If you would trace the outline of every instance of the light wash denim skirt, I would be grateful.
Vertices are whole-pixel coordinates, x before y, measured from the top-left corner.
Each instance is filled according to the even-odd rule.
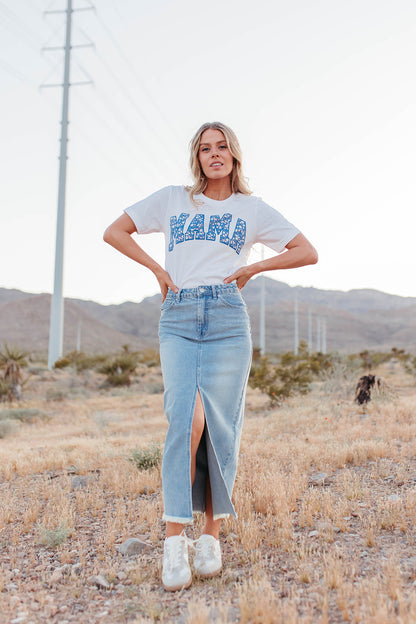
[[[183,289],[176,293],[170,290],[161,308],[159,331],[161,364],[164,382],[164,409],[169,425],[163,452],[162,477],[164,508],[163,520],[187,524],[193,522],[193,512],[204,512],[206,505],[206,482],[209,474],[214,520],[236,514],[231,499],[236,473],[244,409],[244,401],[252,353],[250,324],[246,306],[237,285],[234,283]],[[205,414],[205,428],[196,456],[196,474],[193,487],[191,483],[191,431],[196,398],[199,390]]]

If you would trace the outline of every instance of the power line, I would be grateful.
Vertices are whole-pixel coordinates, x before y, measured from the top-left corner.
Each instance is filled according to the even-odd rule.
[[[115,137],[118,143],[120,143],[120,136],[115,132],[114,128],[98,111],[91,103],[92,102],[88,100],[79,95],[78,94],[78,99],[82,102],[84,107],[92,112],[93,117],[99,120],[100,124],[106,127]],[[149,174],[153,177],[157,176],[158,172],[152,169],[144,162],[142,166],[147,169]],[[132,152],[132,157],[137,160],[137,154]],[[134,140],[130,132],[128,136],[130,140]],[[134,144],[136,145],[136,149],[140,150],[139,144]],[[133,150],[130,144],[128,147],[129,151]],[[99,101],[103,101],[103,97],[101,97]],[[104,96],[104,102],[106,99]],[[124,135],[123,140],[125,141]]]
[[[25,23],[18,15],[0,0],[0,12],[2,12],[14,26],[16,29],[16,24],[19,29],[24,32],[24,35],[20,32],[20,36],[29,41],[29,46],[33,48],[39,45],[40,47],[40,39],[36,33],[29,27]],[[37,50],[39,53],[39,48]]]
[[[142,79],[138,74],[136,66],[132,63],[130,58],[124,51],[108,26],[101,17],[99,13],[96,12],[97,20],[105,31],[108,36],[136,80],[142,92],[144,92],[153,105],[156,110],[174,136],[178,138],[172,126],[171,122],[167,119],[149,90],[146,87]]]
[[[111,158],[107,152],[103,150],[102,146],[98,145],[88,132],[77,123],[73,125],[74,128],[86,142],[89,146],[93,146],[99,154],[101,158],[107,162],[111,166],[112,170],[115,168],[120,172],[121,177],[133,187],[141,194],[143,194],[143,190],[137,183],[126,176],[126,172],[121,168],[119,163],[115,159]]]
[[[28,28],[24,21],[13,11],[2,2],[0,2],[0,10],[6,17],[9,21],[9,25],[19,40],[25,45],[33,51],[34,51],[50,65],[51,65],[51,61],[41,55],[41,39],[37,34],[33,34],[34,32],[32,29]],[[4,28],[8,29],[4,21],[0,21]]]
[[[161,136],[160,138],[152,125],[145,116],[130,92],[126,89],[124,85],[105,60],[97,50],[95,50],[97,57],[119,87],[125,96],[126,98],[138,113],[147,128],[154,134],[158,141],[161,141]],[[154,162],[160,162],[161,158],[160,150],[157,154],[149,145],[146,149],[153,153]],[[176,167],[177,159],[170,154]],[[163,151],[168,152],[171,150],[165,146]],[[171,162],[167,161],[164,159],[167,165],[171,167]],[[124,118],[124,112],[122,114]]]
[[[25,84],[29,85],[36,88],[36,83],[9,64],[5,60],[0,59],[0,67],[10,75],[14,78]]]
[[[137,129],[129,122],[124,113],[114,101],[103,91],[101,87],[96,88],[99,95],[99,101],[107,107],[120,127],[122,128],[129,140],[133,141],[138,148],[138,152],[135,156],[135,158],[140,158],[143,167],[153,176],[158,177],[159,169],[152,164],[152,160],[143,160],[141,156],[143,142],[137,133]],[[108,128],[109,124],[104,119],[103,122]],[[86,105],[91,108],[91,101]],[[120,141],[119,136],[116,140]],[[157,162],[154,159],[153,162]]]

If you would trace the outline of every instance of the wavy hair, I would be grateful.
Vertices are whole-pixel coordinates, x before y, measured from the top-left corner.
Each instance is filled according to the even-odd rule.
[[[222,132],[233,159],[233,166],[231,174],[231,187],[233,193],[241,193],[249,196],[252,192],[249,188],[246,179],[243,175],[242,168],[242,152],[237,137],[231,128],[220,122],[206,122],[199,128],[190,142],[190,167],[192,176],[194,182],[192,186],[187,186],[186,189],[189,193],[192,203],[196,204],[194,197],[195,194],[203,193],[207,186],[207,180],[200,163],[198,154],[202,135],[206,130],[211,129],[218,130]]]

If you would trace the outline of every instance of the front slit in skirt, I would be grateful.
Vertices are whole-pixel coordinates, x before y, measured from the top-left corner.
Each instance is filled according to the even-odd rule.
[[[176,293],[170,290],[162,306],[159,330],[161,364],[164,382],[164,409],[169,425],[164,447],[162,467],[162,479],[164,506],[163,520],[187,524],[193,522],[193,512],[204,512],[206,507],[206,482],[209,474],[214,520],[236,514],[231,498],[236,473],[244,409],[244,400],[252,353],[250,325],[246,306],[237,286],[233,283],[184,289]],[[199,390],[205,414],[205,429],[197,452],[195,481],[191,486],[191,431],[196,398]]]

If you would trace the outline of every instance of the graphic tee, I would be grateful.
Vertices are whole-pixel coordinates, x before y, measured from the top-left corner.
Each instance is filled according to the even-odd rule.
[[[128,207],[123,211],[133,220],[138,234],[163,232],[165,236],[165,268],[178,288],[191,288],[201,285],[210,285],[222,283],[224,279],[246,264],[251,247],[256,243],[262,243],[277,252],[283,251],[285,247],[300,231],[283,217],[279,212],[258,197],[236,193],[221,201],[211,199],[202,194],[193,195],[199,207],[194,206],[187,191],[184,186],[166,186],[146,198]]]

